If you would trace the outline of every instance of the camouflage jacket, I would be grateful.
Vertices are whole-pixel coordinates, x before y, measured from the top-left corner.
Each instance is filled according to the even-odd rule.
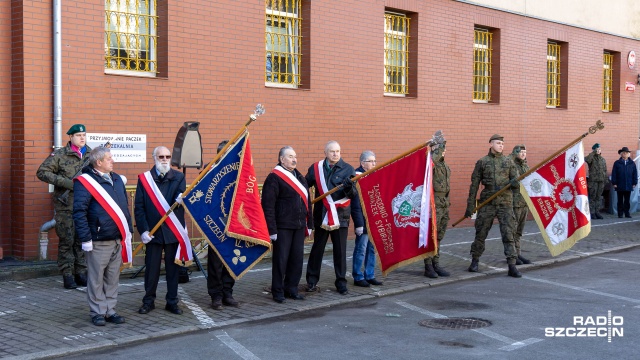
[[[520,187],[516,188],[512,188],[513,198],[513,204],[514,208],[518,208],[527,207],[527,204],[525,200],[520,191]],[[529,167],[526,159],[523,160],[516,156],[513,156],[513,160],[517,170],[517,175],[518,177],[529,171]]]
[[[604,182],[608,181],[606,163],[605,159],[594,151],[593,151],[583,159],[588,164],[589,170],[589,181],[593,181]]]
[[[450,178],[451,172],[449,167],[446,163],[440,151],[433,152],[434,167],[433,172],[433,187],[436,207],[444,207],[448,208],[450,205],[449,197],[450,187]]]
[[[76,152],[72,150],[69,142],[66,146],[55,151],[41,164],[36,174],[39,180],[54,185],[53,200],[54,198],[54,208],[58,211],[73,211],[73,177],[82,169],[84,161],[79,156]],[[66,190],[70,190],[66,205],[57,200]],[[91,151],[90,147],[86,146],[86,151],[85,156]]]
[[[477,192],[480,184],[484,186],[480,195],[479,203],[483,202],[496,192],[502,188],[509,185],[511,180],[517,178],[517,170],[515,165],[511,158],[502,154],[492,154],[490,149],[488,154],[477,161],[471,177],[471,183],[468,197],[467,208],[470,211],[475,208]],[[507,190],[501,193],[491,204],[498,206],[513,206],[512,192]]]

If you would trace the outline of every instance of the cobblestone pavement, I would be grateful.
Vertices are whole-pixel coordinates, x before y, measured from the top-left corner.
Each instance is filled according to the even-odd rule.
[[[326,254],[319,285],[320,292],[304,294],[308,297],[303,301],[288,300],[285,304],[275,304],[267,290],[271,280],[270,261],[263,261],[237,282],[234,288],[234,297],[241,302],[238,308],[226,307],[220,311],[212,310],[206,288],[206,280],[201,272],[193,271],[190,283],[181,284],[179,290],[183,315],[174,315],[164,310],[164,295],[166,288],[161,279],[155,310],[143,316],[137,313],[144,293],[142,276],[132,279],[128,276],[121,276],[117,312],[126,318],[126,324],[97,327],[90,322],[85,289],[65,290],[60,276],[41,277],[27,280],[9,280],[0,282],[0,359],[31,359],[51,357],[136,342],[146,339],[232,325],[245,322],[283,316],[300,312],[464,280],[469,281],[481,276],[506,276],[507,268],[497,224],[489,234],[485,252],[481,259],[480,273],[466,272],[470,261],[469,249],[475,232],[471,227],[449,229],[441,246],[441,265],[452,273],[448,278],[429,279],[423,276],[423,266],[421,261],[392,272],[384,279],[378,272],[377,277],[385,285],[367,288],[354,287],[349,273],[349,295],[340,295],[335,290],[331,256]],[[592,233],[569,250],[555,258],[551,256],[534,221],[527,222],[522,243],[522,255],[535,263],[518,267],[524,274],[529,269],[613,251],[621,251],[640,245],[640,219],[619,219],[610,215],[592,223]],[[348,241],[349,254],[353,247],[353,241]]]

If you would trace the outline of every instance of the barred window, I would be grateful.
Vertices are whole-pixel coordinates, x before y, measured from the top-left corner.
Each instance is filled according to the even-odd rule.
[[[546,106],[551,108],[560,107],[560,79],[561,59],[560,57],[561,45],[550,41],[547,45],[547,102]]]
[[[105,70],[131,71],[137,74],[146,74],[153,77],[157,71],[157,35],[158,21],[156,0],[105,0]]]
[[[493,35],[489,30],[477,28],[474,31],[474,58],[473,62],[474,66],[473,73],[473,102],[489,102],[491,99],[492,65],[492,37]]]
[[[301,6],[301,0],[265,0],[266,9],[265,54],[265,83],[269,85],[280,85],[286,87],[298,87],[300,83],[301,43],[302,39],[301,32],[301,20],[300,16]]]
[[[409,44],[409,25],[410,20],[406,15],[386,12],[385,17],[384,52],[384,94],[405,96],[408,92],[408,66]]]
[[[614,56],[606,51],[603,55],[603,96],[602,111],[607,112],[612,111],[613,107],[613,60]]]

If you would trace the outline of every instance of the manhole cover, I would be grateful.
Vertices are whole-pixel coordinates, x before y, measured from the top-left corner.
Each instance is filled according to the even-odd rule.
[[[429,319],[420,321],[419,325],[430,328],[438,329],[451,330],[458,330],[475,329],[489,326],[493,323],[487,320],[475,318],[445,318],[443,319]]]

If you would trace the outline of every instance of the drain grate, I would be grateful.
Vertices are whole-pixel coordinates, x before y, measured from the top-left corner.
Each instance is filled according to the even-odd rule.
[[[493,324],[490,321],[482,319],[474,318],[444,318],[442,319],[429,319],[420,321],[419,325],[430,328],[448,330],[461,330],[474,329],[487,327]]]

